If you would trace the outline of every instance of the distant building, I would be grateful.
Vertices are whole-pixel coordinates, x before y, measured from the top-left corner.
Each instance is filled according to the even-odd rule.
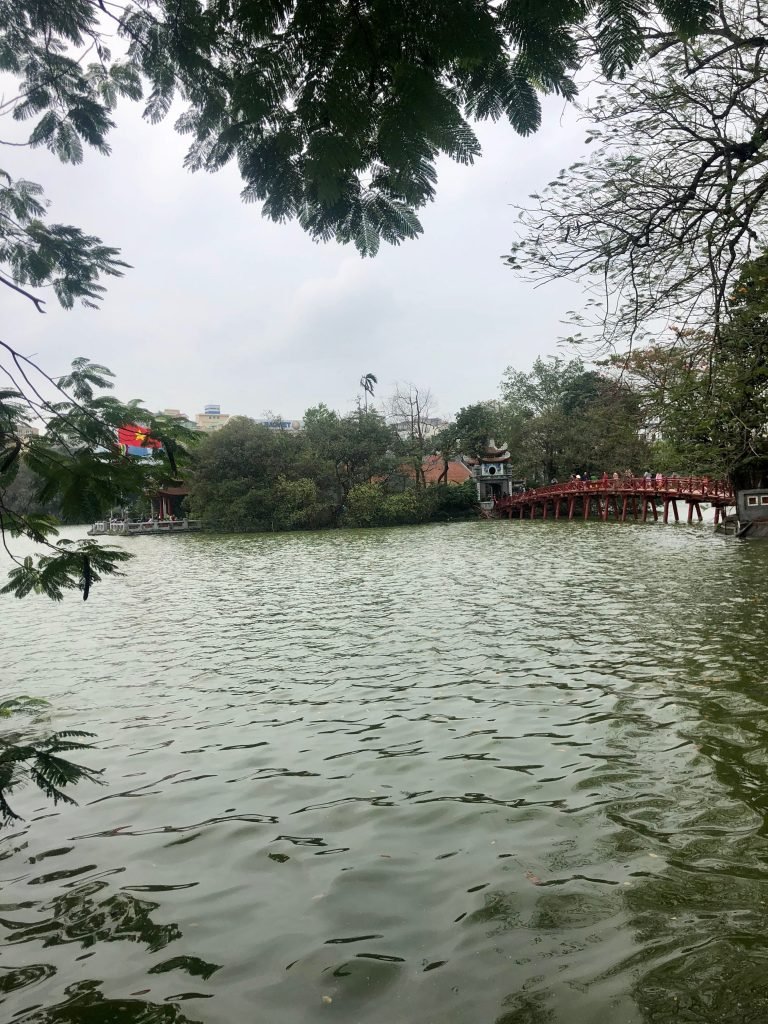
[[[652,417],[647,421],[645,425],[638,430],[638,435],[640,439],[652,444],[664,440],[663,429],[659,417]]]
[[[30,437],[36,437],[40,435],[39,429],[28,424],[22,423],[15,427],[15,433],[22,442],[28,441]]]
[[[200,431],[209,433],[222,429],[230,420],[230,415],[221,413],[220,405],[216,404],[209,404],[204,407],[204,412],[196,414],[195,421],[196,429]]]
[[[220,404],[207,404],[204,408],[204,412],[196,414],[195,421],[191,426],[199,431],[210,433],[222,429],[232,418],[231,414],[222,414]],[[254,420],[254,422],[274,430],[279,430],[294,433],[303,429],[303,420],[288,420],[276,417],[268,417]],[[166,415],[183,415],[177,410],[163,410]]]
[[[413,436],[415,430],[419,431],[422,438],[426,440],[433,437],[448,425],[448,421],[438,417],[429,417],[427,418],[422,418],[417,426],[409,420],[395,420],[393,426],[400,437],[404,440]]]
[[[460,485],[473,478],[473,474],[469,467],[459,460],[449,460],[447,474],[444,478],[444,482],[450,485]],[[444,470],[444,461],[440,456],[432,455],[426,457],[423,461],[423,468],[425,483],[430,484],[437,484],[443,476]]]
[[[178,409],[172,408],[166,408],[162,410],[162,415],[179,421],[182,426],[192,430],[198,429],[195,422],[189,419],[189,417]]]

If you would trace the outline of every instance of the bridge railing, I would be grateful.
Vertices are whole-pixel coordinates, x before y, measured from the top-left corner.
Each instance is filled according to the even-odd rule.
[[[687,497],[702,501],[730,502],[734,499],[733,490],[727,482],[711,479],[706,476],[691,476],[637,477],[605,477],[595,480],[570,480],[529,489],[519,493],[495,500],[495,507],[501,508],[550,497],[589,493],[619,493],[632,494],[645,493],[671,497]]]

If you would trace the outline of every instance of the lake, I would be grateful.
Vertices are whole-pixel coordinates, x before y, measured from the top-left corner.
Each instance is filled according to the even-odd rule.
[[[78,807],[52,806],[33,788],[17,792],[14,803],[26,820],[0,833],[0,1017],[15,1024],[240,1024],[632,1024],[666,1022],[764,1022],[768,1017],[768,546],[716,539],[703,527],[512,521],[373,531],[256,536],[134,538],[124,542],[136,555],[124,578],[99,584],[88,601],[1,598],[3,693],[47,696],[53,710],[36,728],[89,728],[97,746],[79,759],[104,771],[102,784],[77,786]]]

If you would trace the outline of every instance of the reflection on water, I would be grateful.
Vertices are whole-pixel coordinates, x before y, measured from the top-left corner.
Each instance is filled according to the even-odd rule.
[[[16,799],[26,822],[0,838],[0,991],[4,1020],[29,1024],[231,1024],[235,1021],[369,1024],[558,1024],[765,1021],[768,1017],[768,799],[766,577],[768,546],[723,543],[701,528],[512,522],[304,536],[135,538],[129,577],[103,584],[92,602],[53,607],[42,600],[2,603],[4,689],[52,698],[56,728],[88,726],[100,736],[89,763],[105,770],[105,786],[79,788],[80,807],[53,809],[31,790]]]

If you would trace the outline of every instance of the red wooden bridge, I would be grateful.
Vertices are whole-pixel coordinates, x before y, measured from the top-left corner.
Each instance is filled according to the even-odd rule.
[[[664,524],[668,522],[671,510],[675,521],[679,521],[678,501],[687,504],[687,522],[692,523],[694,514],[702,521],[701,504],[713,506],[716,526],[725,508],[736,503],[731,485],[704,477],[675,477],[640,477],[604,478],[597,480],[573,480],[528,490],[494,500],[494,513],[519,518],[589,519],[592,515],[605,521],[610,517],[624,523],[627,519],[647,521],[649,515],[658,521],[660,508]]]

